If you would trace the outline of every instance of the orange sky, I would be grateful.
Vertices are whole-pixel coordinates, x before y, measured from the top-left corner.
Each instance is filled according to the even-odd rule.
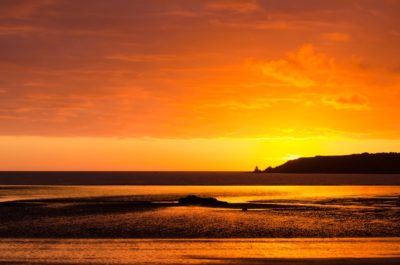
[[[279,164],[288,159],[303,156],[388,151],[400,151],[400,0],[261,0],[257,1],[233,0],[112,0],[3,0],[0,6],[0,170],[250,170],[257,164],[262,167]]]

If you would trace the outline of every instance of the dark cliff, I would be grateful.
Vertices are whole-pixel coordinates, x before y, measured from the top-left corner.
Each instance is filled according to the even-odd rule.
[[[396,174],[400,173],[400,153],[380,153],[374,154],[365,153],[359,154],[337,156],[321,156],[301,158],[289,161],[281,165],[274,168],[268,168],[262,172],[275,173],[351,173],[384,174]]]

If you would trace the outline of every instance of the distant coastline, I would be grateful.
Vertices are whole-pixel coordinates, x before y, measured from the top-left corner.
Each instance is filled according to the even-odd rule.
[[[400,153],[376,153],[374,154],[366,153],[358,154],[335,156],[326,156],[304,157],[289,161],[277,167],[270,167],[264,170],[259,170],[257,166],[254,172],[257,173],[303,173],[308,174],[312,173],[327,174],[400,174]]]

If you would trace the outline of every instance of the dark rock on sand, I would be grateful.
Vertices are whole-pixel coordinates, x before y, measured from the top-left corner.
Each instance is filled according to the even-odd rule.
[[[208,198],[200,197],[193,195],[189,195],[185,197],[178,200],[179,204],[188,205],[205,205],[210,206],[214,205],[229,204],[226,202],[217,200],[216,198],[211,198],[213,197]]]

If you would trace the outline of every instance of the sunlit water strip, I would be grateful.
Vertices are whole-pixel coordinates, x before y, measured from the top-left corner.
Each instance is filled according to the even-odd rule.
[[[377,258],[381,259],[394,258],[400,258],[400,238],[365,238],[317,239],[310,238],[306,239],[172,239],[57,239],[0,239],[0,263],[5,264],[9,263],[36,264],[52,263],[69,264],[206,264],[213,261],[252,259],[272,259],[276,258],[295,259],[319,258],[326,259],[349,258]]]
[[[201,196],[209,196],[231,202],[244,202],[262,200],[309,200],[329,198],[337,198],[369,196],[400,196],[400,186],[145,186],[43,186],[32,186],[28,185],[24,186],[0,185],[0,202],[19,200],[41,199],[52,198],[71,198],[94,197],[121,196],[129,197],[133,200],[167,200],[176,199],[189,194],[195,194]]]

